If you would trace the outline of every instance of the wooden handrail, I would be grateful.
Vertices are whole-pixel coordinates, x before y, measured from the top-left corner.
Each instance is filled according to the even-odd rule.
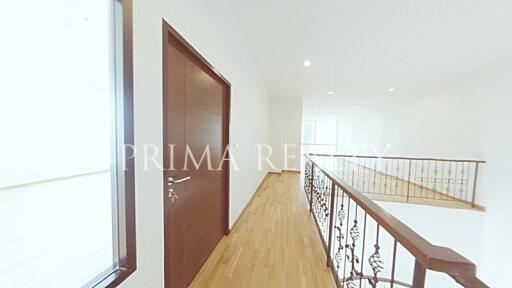
[[[447,162],[470,163],[478,163],[485,164],[487,161],[478,160],[474,160],[452,159],[433,158],[417,157],[392,156],[358,155],[335,154],[334,154],[311,153],[305,154],[310,156],[333,157],[356,158],[382,159],[407,160],[417,160],[432,161]]]
[[[304,156],[308,159],[334,183],[338,186],[355,202],[396,240],[415,257],[418,262],[427,269],[448,274],[458,282],[462,284],[467,283],[467,287],[484,288],[488,287],[476,277],[476,267],[474,263],[450,248],[434,245],[421,236],[409,227],[393,216],[381,207],[338,177],[336,173],[324,167],[313,159],[314,156],[327,156],[323,154],[307,154]]]

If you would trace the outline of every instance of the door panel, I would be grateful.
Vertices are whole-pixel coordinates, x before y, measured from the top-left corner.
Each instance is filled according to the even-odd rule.
[[[198,153],[202,152],[208,144],[210,149],[222,149],[222,115],[217,115],[202,109],[195,106],[186,105],[186,115],[185,128],[187,140],[190,148],[199,149]],[[194,154],[199,158],[202,154]]]
[[[222,97],[211,97],[211,95],[218,95],[223,93],[224,87],[222,86],[209,75],[202,70],[191,61],[187,61],[186,66],[187,71],[186,75],[187,79],[186,84],[186,88],[188,92],[187,103],[194,106],[198,107],[216,114],[222,117],[223,105]]]
[[[164,153],[164,164],[166,169],[164,176],[165,211],[164,215],[165,235],[165,276],[166,288],[180,288],[188,286],[227,230],[228,165],[221,161],[228,142],[229,83],[220,78],[172,28],[164,25],[164,102],[164,147],[173,146],[173,154],[167,148]],[[208,149],[212,170],[208,166],[208,153],[198,167],[194,167],[194,162],[190,156],[186,162],[187,151],[191,152],[196,161],[200,161],[206,148]],[[188,176],[192,178],[188,181],[169,185],[168,178],[180,179]],[[171,187],[178,197],[174,202],[167,196]]]

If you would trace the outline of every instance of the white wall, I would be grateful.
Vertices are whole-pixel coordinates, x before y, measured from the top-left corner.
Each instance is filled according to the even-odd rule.
[[[289,170],[300,170],[300,158],[302,114],[302,98],[271,97],[269,109],[269,139],[272,150],[272,157],[270,158],[277,171],[284,169]],[[287,166],[285,166],[285,156],[289,156],[287,160]],[[287,145],[287,153],[285,154],[285,146],[282,145]]]
[[[451,248],[471,261],[475,263],[481,263],[481,250],[474,247],[481,247],[483,243],[483,235],[475,231],[483,231],[485,214],[478,211],[464,210],[456,210],[455,214],[453,209],[428,206],[397,203],[381,202],[378,204],[426,239],[435,245],[439,245]],[[426,287],[431,288],[443,287],[444,288],[455,288],[460,287],[453,279],[442,274],[431,271],[428,271]],[[453,223],[471,223],[471,225],[457,225],[456,233],[454,233]],[[404,261],[400,262],[404,258],[399,258],[397,263],[408,263]]]
[[[256,143],[267,143],[268,99],[264,86],[250,52],[226,1],[196,0],[134,0],[134,62],[135,84],[135,141],[138,146],[148,143],[157,145],[161,148],[162,134],[162,16],[176,29],[232,83],[231,114],[231,141],[235,146],[233,154],[241,171],[233,171],[231,176],[230,223],[234,222],[264,176],[267,171],[256,171],[257,163]],[[139,157],[136,161],[137,249],[138,264],[137,271],[120,287],[129,287],[133,288],[148,287],[154,288],[163,287],[164,272],[163,237],[163,201],[162,172],[156,169],[149,171],[143,171],[143,159]]]
[[[506,287],[512,267],[506,260],[512,258],[512,252],[507,247],[512,241],[512,227],[508,222],[512,215],[509,205],[512,201],[512,183],[508,179],[512,173],[512,150],[512,136],[510,129],[512,118],[510,111],[512,104],[512,56],[467,73],[463,73],[413,92],[400,91],[399,86],[393,94],[385,91],[380,95],[364,98],[353,98],[348,95],[340,95],[328,98],[312,98],[304,100],[304,120],[336,119],[342,121],[341,143],[338,153],[377,153],[392,156],[425,156],[487,160],[479,176],[478,202],[487,207],[483,229],[474,228],[474,238],[483,235],[483,246],[473,248],[480,250],[481,256],[477,261],[479,274],[491,287]],[[474,224],[453,222],[454,227]],[[459,241],[466,241],[466,237],[461,236]]]

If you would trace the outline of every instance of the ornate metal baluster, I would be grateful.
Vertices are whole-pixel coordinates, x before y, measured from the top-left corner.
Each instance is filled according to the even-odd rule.
[[[420,181],[421,185],[420,186],[420,197],[424,196],[423,195],[424,183],[425,179],[424,177],[425,169],[424,162],[425,161],[421,160],[421,165],[420,174],[421,172]]]
[[[324,174],[322,172],[322,177],[318,180],[318,184],[316,185],[315,202],[313,203],[314,213],[319,227],[322,233],[322,235],[324,242],[327,237],[327,228],[329,216],[329,201],[331,182],[329,178]],[[320,173],[322,171],[317,171]]]
[[[407,196],[407,190],[409,186],[408,172],[410,168],[410,166],[408,169],[407,165],[408,165],[405,159],[403,159],[402,162],[402,175],[401,180],[406,181],[407,179],[407,182],[402,182],[403,184],[401,187],[401,195],[403,196]]]
[[[395,193],[393,194],[397,195],[400,194],[398,193],[400,184],[398,183],[400,182],[399,179],[400,167],[398,159],[396,162],[396,173],[395,182],[396,180],[395,187]]]
[[[347,199],[347,218],[346,231],[345,236],[346,234],[345,240],[345,244],[341,244],[343,245],[346,247],[347,247],[348,243],[349,227],[350,218],[350,214],[351,200],[349,196]],[[343,281],[345,280],[347,260],[347,254],[348,252],[346,248],[345,250],[345,258],[343,272]]]
[[[347,183],[349,179],[349,171],[348,173],[349,167],[349,162],[345,157],[344,159],[345,164],[344,167],[345,167],[344,170],[344,179]]]
[[[389,161],[385,160],[385,168],[384,175],[385,173],[384,189],[384,194],[387,194],[388,180],[389,167],[388,162]]]
[[[437,191],[437,186],[438,176],[439,170],[437,165],[437,161],[434,161],[434,170],[433,185],[433,189],[435,194]]]
[[[361,160],[360,158],[356,158],[356,164],[355,162],[356,168],[355,172],[357,176],[356,177],[355,184],[354,188],[359,191],[362,192],[360,185],[361,177],[360,172],[361,174],[361,167],[362,167],[360,162]]]
[[[345,195],[343,190],[341,201],[341,205],[336,217],[336,222],[335,226],[336,234],[336,240],[338,244],[335,255],[334,254],[334,259],[336,263],[336,271],[340,272],[339,271],[341,264],[344,259],[343,255],[344,245],[341,243],[345,240],[345,236],[343,233],[343,223],[345,219],[346,216],[344,208],[344,197]]]
[[[359,258],[364,260],[365,255],[366,237],[367,218],[367,213],[365,210],[364,219],[363,236],[362,245],[362,249],[361,258]],[[363,287],[362,286],[364,273],[364,261],[359,261],[361,262],[360,271],[361,275],[359,283],[359,288]]]
[[[363,175],[363,192],[368,192],[369,188],[368,190],[367,184],[369,183],[368,164],[368,160],[370,160],[366,158],[364,161],[363,172],[362,171]]]
[[[428,193],[428,191],[430,188],[429,181],[430,183],[430,165],[431,161],[427,161],[427,167],[426,172],[427,170],[426,185],[426,191],[427,189],[426,193]],[[427,194],[426,197],[427,198],[429,198]]]
[[[378,274],[382,272],[384,268],[382,259],[380,253],[379,239],[380,225],[377,225],[377,230],[376,243],[374,246],[375,249],[373,254],[370,256],[368,260],[373,272],[373,277],[369,278],[368,281],[371,287],[373,288],[377,288],[377,283],[378,285],[379,279]]]
[[[363,167],[364,167],[362,163],[365,160],[362,158],[358,158],[357,169],[357,175],[358,173],[357,182],[357,187],[358,191],[363,192],[361,185],[362,175]]]
[[[311,212],[314,213],[316,208],[315,205],[316,205],[315,201],[316,195],[317,191],[316,193],[318,183],[317,183],[319,175],[318,176],[318,172],[314,164],[313,165],[313,177],[311,189],[311,199],[310,204],[311,208]]]
[[[362,272],[358,271],[356,265],[360,263],[359,257],[355,254],[356,245],[356,241],[359,239],[360,235],[357,218],[358,208],[357,203],[356,205],[355,212],[355,216],[354,223],[349,233],[352,243],[346,244],[345,248],[347,249],[348,253],[346,259],[350,262],[351,268],[349,273],[349,277],[345,281],[347,288],[357,288],[356,280],[362,276]]]
[[[451,190],[452,178],[451,179],[452,173],[452,168],[450,164],[449,163],[448,172],[447,170],[447,175],[446,184],[447,184],[446,189],[448,196]]]
[[[446,162],[443,162],[442,168],[442,172],[440,180],[440,187],[441,185],[440,189],[441,191],[438,192],[442,192],[442,186],[443,186],[445,171],[445,166]]]
[[[395,277],[396,265],[397,247],[397,241],[396,239],[394,240],[393,253],[392,267],[391,282],[391,287],[389,288],[393,288],[395,283]]]
[[[328,228],[328,235],[327,262],[327,266],[331,268],[332,262],[332,256],[333,234],[334,229],[333,225],[333,221],[334,223],[335,221],[334,215],[335,217],[338,201],[338,196],[337,198],[338,192],[337,194],[338,189],[334,181],[331,181],[331,187],[330,204],[330,208]]]
[[[374,165],[373,176],[374,174],[373,181],[373,193],[377,193],[376,189],[377,179],[376,180],[377,176],[377,159],[375,159]]]
[[[324,199],[325,180],[326,176],[321,170],[315,167],[314,174],[312,201],[313,214],[320,229],[323,230],[324,225],[323,219],[325,211],[324,205],[326,205]]]
[[[330,204],[331,206],[330,200],[330,196],[332,192],[332,182],[330,179],[326,179],[329,180],[325,182],[325,184],[323,194],[323,198],[324,218],[324,232],[327,240],[330,211]]]
[[[407,170],[408,174],[407,175],[407,187],[406,192],[407,202],[409,202],[410,192],[411,184],[412,166],[412,160],[410,160],[408,161]]]
[[[462,199],[462,196],[464,192],[464,188],[466,183],[465,182],[465,173],[464,164],[463,162],[461,166],[460,177],[460,183],[459,198]]]
[[[467,165],[466,182],[466,189],[464,191],[464,195],[462,199],[467,199],[467,197],[469,192],[470,176],[472,168],[471,170],[470,165],[471,165],[468,161]]]
[[[312,186],[311,188],[312,180],[312,173],[313,167],[312,162],[311,160],[307,160],[305,165],[304,186],[305,191],[309,201],[311,201],[311,192]]]
[[[458,183],[459,167],[459,163],[457,162],[455,163],[454,178],[454,182],[453,197],[456,198],[456,194],[458,190],[457,187]]]
[[[353,188],[354,186],[355,177],[356,163],[354,162],[356,159],[355,157],[354,160],[353,158],[351,162],[352,166],[352,181],[349,183],[353,183],[351,184]]]
[[[366,157],[363,161],[362,172],[361,171],[362,179],[362,191],[360,192],[366,192],[366,184],[368,180],[367,177],[367,163],[368,159]]]

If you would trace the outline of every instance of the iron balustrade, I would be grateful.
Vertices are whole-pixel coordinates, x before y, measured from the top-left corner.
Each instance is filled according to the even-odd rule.
[[[350,185],[358,191],[377,196],[385,196],[400,202],[410,202],[416,199],[423,199],[447,201],[456,201],[469,207],[476,207],[477,195],[477,184],[479,168],[486,161],[468,160],[458,160],[427,158],[390,157],[314,154],[307,154],[312,157],[317,156],[320,162],[334,172],[342,180]]]
[[[470,261],[451,249],[433,245],[371,200],[353,186],[357,179],[350,175],[351,184],[348,184],[344,175],[327,167],[323,161],[325,157],[305,155],[304,188],[316,226],[320,235],[327,258],[327,264],[333,273],[337,286],[350,288],[361,287],[407,287],[420,288],[425,286],[427,270],[440,272],[449,276],[464,287],[483,288],[488,286],[476,277],[476,266]]]

